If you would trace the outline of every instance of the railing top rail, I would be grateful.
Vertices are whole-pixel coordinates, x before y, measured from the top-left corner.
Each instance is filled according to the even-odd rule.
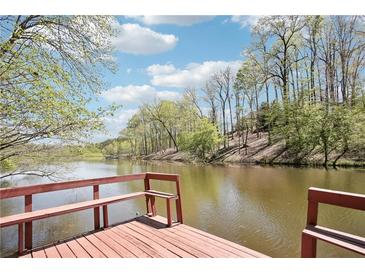
[[[30,195],[40,193],[50,192],[69,189],[78,188],[97,185],[115,183],[131,181],[136,180],[151,179],[171,181],[176,181],[179,175],[173,174],[160,173],[148,172],[145,173],[133,174],[117,176],[109,177],[98,178],[78,180],[69,181],[52,183],[40,184],[25,186],[5,188],[0,188],[0,200],[19,196]]]
[[[308,191],[308,200],[311,202],[322,203],[334,205],[344,207],[361,210],[365,210],[365,195],[346,192],[329,190],[320,188],[310,187]]]
[[[165,181],[174,181],[178,180],[179,176],[178,174],[160,173],[150,172],[146,172],[146,179],[164,180]]]

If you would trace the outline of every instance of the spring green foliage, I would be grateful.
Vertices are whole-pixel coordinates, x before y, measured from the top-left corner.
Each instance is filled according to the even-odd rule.
[[[178,102],[163,101],[141,107],[140,112],[131,119],[121,134],[129,140],[132,154],[143,155],[172,148],[190,152],[204,159],[215,153],[223,142],[223,151],[238,149],[238,153],[247,152],[249,134],[256,134],[257,138],[267,133],[269,146],[279,142],[290,162],[299,163],[310,161],[336,165],[339,159],[347,157],[363,163],[365,159],[365,92],[364,88],[365,78],[364,72],[365,64],[365,33],[364,16],[294,16],[263,16],[251,29],[252,39],[250,44],[243,52],[244,59],[237,73],[231,73],[234,69],[228,66],[213,73],[201,89],[200,98],[194,87],[193,96],[186,96]],[[208,114],[205,118],[201,109],[209,105]],[[207,104],[198,106],[200,100],[204,100]],[[215,127],[221,133],[216,135]]]
[[[114,18],[107,16],[0,16],[0,168],[11,171],[7,174],[31,174],[42,175],[38,167],[61,155],[100,155],[100,150],[105,156],[116,157],[126,154],[140,156],[172,149],[176,151],[187,151],[205,160],[224,146],[224,151],[247,148],[248,134],[256,133],[257,138],[261,138],[261,133],[268,133],[268,145],[281,141],[292,160],[300,164],[309,155],[320,156],[326,166],[330,161],[334,164],[345,155],[352,159],[365,160],[365,29],[364,16],[262,16],[251,29],[252,39],[250,45],[243,52],[244,59],[237,73],[233,67],[228,66],[214,72],[202,87],[189,87],[181,99],[174,101],[163,100],[140,106],[139,110],[128,122],[127,127],[121,130],[119,138],[106,141],[96,146],[65,146],[70,141],[77,141],[102,128],[102,116],[112,113],[116,108],[91,110],[87,106],[104,87],[101,73],[104,69],[115,71],[112,55],[111,39],[115,34],[112,26]],[[208,106],[207,118],[202,110]],[[30,168],[36,164],[37,170]],[[198,105],[203,100],[207,103]]]
[[[207,155],[212,153],[217,149],[219,144],[223,141],[215,125],[211,123],[208,119],[204,118],[198,121],[196,127],[194,131],[181,134],[180,141],[182,149],[188,151],[202,159],[206,159]]]
[[[187,96],[183,96],[183,98],[174,102],[165,100],[152,104],[143,105],[137,113],[129,120],[127,128],[123,129],[121,133],[121,137],[129,142],[130,153],[133,155],[145,155],[165,150],[169,148],[174,147],[176,151],[182,150],[191,152],[195,156],[205,159],[209,153],[218,147],[222,140],[216,126],[206,118],[200,116],[199,110]]]
[[[84,139],[93,132],[102,128],[101,117],[114,111],[115,107],[90,111],[88,104],[103,87],[101,71],[105,69],[115,71],[115,66],[111,57],[112,52],[111,38],[114,34],[112,27],[113,18],[108,16],[0,16],[0,110],[0,162],[17,157],[17,166],[21,167],[21,160],[34,154],[38,154],[43,145],[34,146],[41,141],[64,142]]]
[[[300,163],[303,158],[315,150],[323,155],[324,159],[324,165],[328,164],[330,153],[336,153],[337,155],[333,161],[333,165],[346,153],[351,151],[358,155],[359,150],[365,148],[365,112],[363,106],[351,107],[344,105],[332,105],[329,110],[325,105],[305,103],[302,107],[295,104],[289,104],[287,112],[288,116],[284,118],[284,113],[280,106],[273,107],[269,115],[271,118],[272,132],[275,138],[279,139],[284,139],[288,150],[295,162]]]
[[[131,149],[130,144],[127,140],[119,138],[114,140],[104,142],[100,144],[102,154],[106,157],[117,158],[124,155],[124,156],[129,155],[130,155]]]

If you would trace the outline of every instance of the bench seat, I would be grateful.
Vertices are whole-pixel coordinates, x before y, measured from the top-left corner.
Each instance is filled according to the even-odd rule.
[[[42,219],[83,210],[88,209],[94,208],[117,202],[131,199],[136,198],[141,196],[145,196],[145,192],[135,192],[133,193],[127,194],[106,198],[98,199],[82,202],[65,205],[51,208],[38,210],[30,212],[7,216],[0,218],[0,227],[4,227],[19,224],[26,222]]]
[[[365,238],[347,233],[342,232],[327,228],[316,225],[316,226],[311,225],[307,225],[305,229],[303,230],[303,234],[324,241],[341,247],[355,252],[360,254],[365,255]]]
[[[145,194],[148,196],[152,196],[168,199],[173,199],[171,200],[178,199],[178,196],[174,194],[163,192],[151,190],[147,190],[146,192],[145,190]]]

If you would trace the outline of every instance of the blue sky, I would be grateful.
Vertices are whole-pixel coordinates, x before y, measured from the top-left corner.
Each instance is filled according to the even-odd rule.
[[[237,70],[243,58],[241,54],[242,50],[250,44],[250,26],[256,22],[258,17],[254,16],[139,16],[130,17],[118,16],[116,27],[119,33],[114,42],[116,49],[115,56],[118,67],[118,71],[114,74],[110,72],[104,73],[104,78],[107,83],[107,90],[103,90],[97,101],[93,102],[92,107],[108,105],[112,103],[120,104],[124,107],[112,117],[106,118],[104,122],[109,134],[98,134],[93,141],[99,141],[118,136],[119,131],[126,126],[126,122],[137,110],[138,106],[145,102],[152,102],[158,99],[177,99],[186,87],[194,87],[198,90],[212,73],[228,65]]]

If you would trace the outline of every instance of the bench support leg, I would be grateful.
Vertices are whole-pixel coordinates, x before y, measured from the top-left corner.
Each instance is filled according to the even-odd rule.
[[[180,199],[176,199],[176,207],[177,219],[179,223],[180,221],[180,224],[183,224],[183,219],[181,205]]]
[[[151,197],[150,199],[151,203],[152,216],[156,216],[157,214],[157,212],[155,202],[155,197]]]
[[[304,233],[302,233],[302,238],[301,253],[301,257],[304,258],[315,258],[316,256],[316,245],[317,241],[316,238],[310,236]]]
[[[107,205],[104,205],[103,208],[103,220],[104,228],[107,228],[109,226],[108,223],[108,209]]]
[[[172,226],[172,222],[171,207],[171,201],[170,199],[166,199],[166,203],[167,215],[167,226],[170,227]]]

